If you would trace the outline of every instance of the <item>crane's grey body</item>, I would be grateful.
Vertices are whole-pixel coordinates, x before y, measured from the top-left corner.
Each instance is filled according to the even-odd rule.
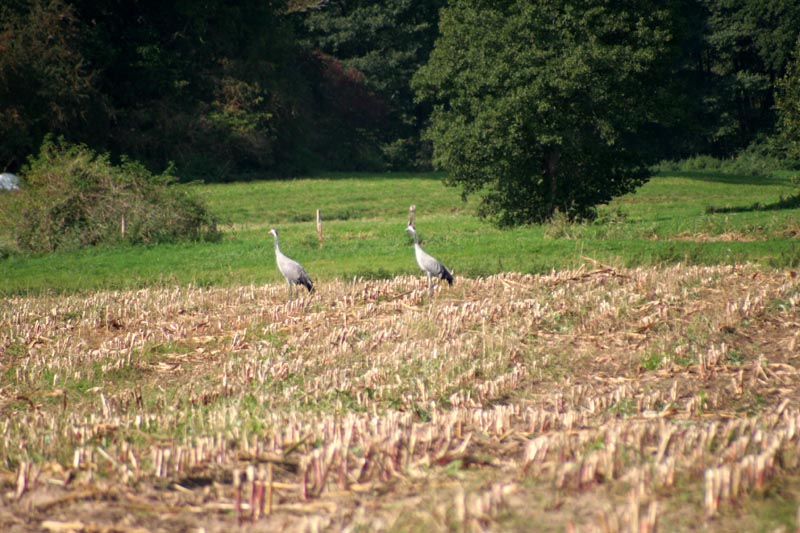
[[[292,300],[293,292],[293,285],[302,285],[306,287],[310,293],[313,291],[313,283],[303,266],[297,262],[283,254],[280,249],[277,229],[273,228],[269,232],[274,238],[274,245],[277,267],[286,280],[289,286],[289,296]]]
[[[419,239],[414,227],[410,224],[406,229],[414,236],[414,242],[415,256],[417,263],[423,271],[427,274],[429,286],[429,294],[433,295],[433,279],[434,277],[446,280],[450,286],[453,282],[453,278],[451,274],[443,264],[423,250],[419,243]]]

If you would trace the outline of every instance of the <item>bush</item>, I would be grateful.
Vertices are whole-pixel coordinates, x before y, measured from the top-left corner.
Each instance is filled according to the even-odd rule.
[[[698,155],[678,161],[663,161],[651,168],[652,172],[669,172],[680,171],[684,172],[701,171],[712,171],[745,176],[769,176],[776,170],[796,167],[796,162],[782,157],[778,150],[768,141],[756,141],[732,158],[721,159],[708,155]]]
[[[168,170],[160,175],[154,175],[138,162],[124,158],[119,165],[112,165],[107,154],[99,155],[84,145],[72,145],[48,137],[42,145],[38,156],[30,158],[22,173],[24,186],[6,221],[20,250],[38,253],[125,242],[136,244],[172,242],[183,240],[216,240],[219,236],[215,218],[200,201],[189,194],[185,186],[174,185],[176,179]]]

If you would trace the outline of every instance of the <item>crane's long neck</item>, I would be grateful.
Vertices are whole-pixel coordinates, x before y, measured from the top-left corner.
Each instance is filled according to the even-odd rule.
[[[277,235],[273,235],[274,241],[274,248],[277,253],[280,253],[279,242],[279,240]]]
[[[419,247],[419,239],[416,231],[412,229],[411,232],[412,233],[415,247]]]

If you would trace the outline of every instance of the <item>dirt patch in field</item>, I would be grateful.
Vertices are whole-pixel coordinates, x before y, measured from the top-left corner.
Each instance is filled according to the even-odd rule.
[[[751,242],[763,240],[763,236],[755,235],[751,233],[733,232],[727,232],[719,234],[699,233],[693,233],[683,232],[669,237],[668,240],[686,241],[695,242]],[[656,235],[654,239],[659,239]]]
[[[0,306],[0,408],[5,416],[0,451],[0,528],[4,531],[117,531],[452,530],[579,530],[728,529],[740,524],[752,529],[794,528],[799,494],[800,286],[796,272],[737,265],[651,269],[583,269],[536,276],[509,274],[478,279],[458,278],[453,288],[441,287],[431,302],[422,278],[320,283],[314,295],[287,303],[285,285],[214,289],[188,288],[5,300]]]

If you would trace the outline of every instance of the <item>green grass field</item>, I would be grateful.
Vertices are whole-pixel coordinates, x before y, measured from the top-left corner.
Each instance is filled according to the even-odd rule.
[[[93,249],[35,257],[13,255],[0,261],[0,295],[84,291],[193,284],[231,286],[279,281],[267,230],[274,226],[280,228],[283,251],[303,263],[315,280],[388,277],[418,272],[405,229],[409,204],[417,205],[417,226],[426,248],[459,275],[476,276],[505,272],[540,273],[578,266],[592,260],[616,266],[644,266],[676,263],[707,264],[754,262],[774,267],[795,266],[800,259],[800,205],[784,200],[798,194],[788,171],[764,178],[695,172],[655,177],[634,194],[622,197],[601,208],[599,220],[591,224],[570,225],[556,222],[549,225],[500,230],[474,216],[477,200],[462,201],[458,190],[443,186],[440,174],[331,175],[284,181],[258,181],[194,186],[221,221],[225,235],[221,242]],[[323,216],[324,246],[319,247],[314,213],[319,208]]]

